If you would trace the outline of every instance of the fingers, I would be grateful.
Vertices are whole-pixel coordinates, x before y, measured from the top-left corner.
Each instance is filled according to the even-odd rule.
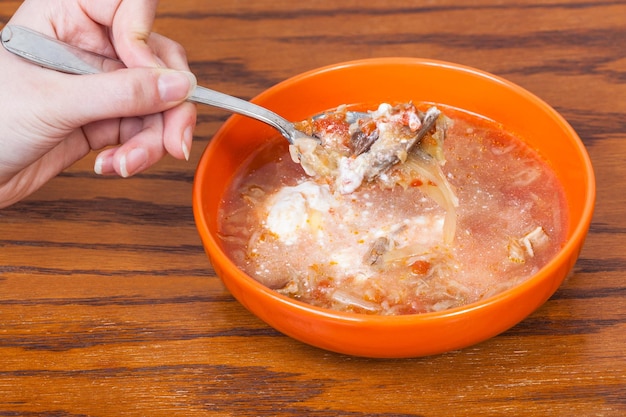
[[[192,141],[193,131],[196,121],[196,108],[194,104],[188,102],[164,112],[164,145],[167,152],[175,158],[189,160]],[[184,48],[179,44],[167,38],[153,32],[149,39],[149,45],[159,59],[169,68],[173,68],[178,70],[189,71],[188,62]]]
[[[184,102],[196,86],[195,76],[188,72],[163,69],[134,68],[115,71],[110,73],[81,76],[75,76],[55,73],[51,78],[46,95],[52,98],[59,110],[56,116],[66,124],[69,123],[77,127],[100,120],[125,117],[143,116],[168,110]]]
[[[178,159],[188,159],[196,117],[196,107],[184,101],[196,85],[195,77],[191,73],[164,69],[133,68],[116,71],[111,73],[86,76],[74,76],[63,74],[54,74],[61,81],[51,82],[58,90],[52,95],[58,102],[53,108],[63,109],[61,113],[54,115],[60,125],[82,127],[91,149],[100,149],[106,146],[117,146],[102,153],[97,157],[94,169],[98,174],[116,174],[126,177],[141,171],[155,163],[168,152]],[[63,84],[72,83],[71,89]]]
[[[188,160],[192,141],[193,129],[195,122],[195,106],[190,103],[184,103],[164,113],[151,115],[143,118],[124,119],[120,127],[120,139],[121,145],[104,151],[97,156],[94,166],[94,170],[97,174],[104,175],[116,174],[124,177],[128,177],[140,172],[153,165],[168,153],[176,158]],[[186,107],[192,107],[191,111]]]
[[[161,65],[148,44],[158,4],[158,0],[123,0],[119,5],[110,23],[112,40],[118,55],[125,64],[129,67],[157,67]]]
[[[188,102],[167,111],[163,114],[164,120],[164,124],[163,141],[165,150],[175,158],[189,160],[193,136],[193,133],[196,122],[196,106]]]
[[[122,145],[108,149],[100,153],[97,157],[94,166],[94,170],[97,174],[106,175],[116,174],[124,177],[128,177],[142,171],[157,162],[165,155],[165,151],[162,139],[163,124],[162,115],[156,114],[142,118],[140,129],[135,132],[136,129],[135,122],[130,129],[121,126],[120,130],[121,134],[129,134],[129,137],[121,137]]]
[[[190,71],[185,49],[178,43],[157,33],[152,33],[148,41],[149,46],[153,52],[163,64],[165,66],[173,69]]]

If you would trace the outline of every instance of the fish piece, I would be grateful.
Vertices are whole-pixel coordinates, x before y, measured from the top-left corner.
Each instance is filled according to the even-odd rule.
[[[390,243],[390,240],[386,237],[378,237],[372,244],[370,248],[366,254],[364,258],[364,263],[368,265],[373,265],[377,263],[384,253],[388,251]]]
[[[361,153],[354,157],[344,157],[340,159],[338,166],[338,174],[336,185],[339,192],[343,194],[351,193],[359,187],[363,181],[370,181],[389,169],[392,165],[406,160],[409,152],[433,127],[441,112],[435,107],[431,107],[425,114],[422,122],[414,106],[400,108],[380,105],[378,112],[371,118],[375,121],[377,134],[372,133],[366,134],[366,142],[368,137],[375,137],[366,152]]]

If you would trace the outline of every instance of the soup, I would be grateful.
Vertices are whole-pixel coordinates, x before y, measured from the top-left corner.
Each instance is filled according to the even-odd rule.
[[[220,209],[220,235],[225,252],[250,276],[278,292],[310,304],[335,310],[384,315],[427,313],[457,307],[491,296],[527,280],[556,254],[565,240],[567,217],[564,195],[556,176],[536,152],[497,123],[457,109],[439,106],[443,111],[436,124],[416,144],[410,143],[424,127],[429,106],[400,105],[375,107],[366,118],[355,122],[346,121],[347,107],[333,110],[323,117],[301,122],[300,128],[321,137],[322,145],[314,142],[290,148],[282,136],[268,143],[249,158],[233,181]],[[384,140],[398,138],[394,143],[385,145]]]

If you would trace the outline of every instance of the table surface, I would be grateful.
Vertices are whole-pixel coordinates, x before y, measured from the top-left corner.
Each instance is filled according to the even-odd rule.
[[[100,178],[92,173],[93,155],[76,164],[25,201],[0,211],[0,415],[47,416],[417,416],[486,416],[509,415],[620,416],[626,414],[626,214],[626,168],[626,5],[623,1],[501,0],[384,1],[320,0],[298,3],[289,0],[233,1],[168,0],[160,2],[155,30],[185,45],[190,63],[201,84],[247,99],[282,80],[306,70],[341,61],[378,56],[417,56],[461,63],[505,77],[545,99],[571,123],[586,145],[597,174],[597,205],[589,236],[572,275],[545,305],[513,329],[476,346],[431,357],[396,360],[377,360],[339,355],[304,345],[271,329],[234,300],[215,275],[195,229],[191,205],[192,176],[203,149],[229,115],[217,109],[201,108],[190,163],[166,159],[149,171],[132,179]],[[4,25],[20,2],[0,1],[0,23]]]

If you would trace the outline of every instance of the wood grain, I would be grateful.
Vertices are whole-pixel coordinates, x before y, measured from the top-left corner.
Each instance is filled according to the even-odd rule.
[[[415,416],[621,416],[626,414],[626,142],[626,4],[622,1],[500,0],[407,2],[400,0],[367,2],[348,0],[221,2],[193,0],[165,0],[160,3],[155,29],[185,45],[191,65],[202,84],[247,99],[293,74],[336,62],[378,56],[417,56],[467,64],[510,79],[538,95],[561,112],[581,136],[591,156],[597,175],[597,207],[587,242],[570,278],[544,306],[516,327],[477,346],[437,356],[405,360],[374,360],[338,355],[303,345],[274,331],[245,310],[224,289],[204,253],[193,222],[190,200],[194,169],[203,148],[228,115],[217,109],[201,108],[190,163],[166,159],[146,173],[131,179],[97,178],[92,172],[94,155],[80,161],[27,200],[0,211],[0,416]],[[4,24],[21,2],[0,0],[0,24]]]

